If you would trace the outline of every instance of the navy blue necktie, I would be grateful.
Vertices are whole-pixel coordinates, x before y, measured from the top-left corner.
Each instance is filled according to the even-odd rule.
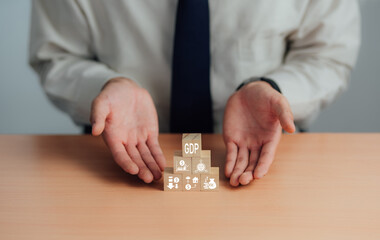
[[[210,90],[210,50],[209,11],[208,0],[179,0],[177,10],[175,32],[172,67],[171,113],[170,118],[170,128],[171,132],[181,133],[188,132],[210,133],[213,132],[212,104]]]

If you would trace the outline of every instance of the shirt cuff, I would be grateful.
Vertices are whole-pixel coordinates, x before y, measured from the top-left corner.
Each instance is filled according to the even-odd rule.
[[[258,77],[260,78],[254,77],[248,79],[239,85],[236,90],[237,91],[243,87],[244,86],[252,82],[261,81],[262,81],[266,82],[271,85],[271,87],[280,93],[281,93],[281,91],[279,87],[275,81],[269,78],[263,77]]]

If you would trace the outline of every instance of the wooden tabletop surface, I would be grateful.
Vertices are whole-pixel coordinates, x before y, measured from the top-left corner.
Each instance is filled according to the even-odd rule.
[[[223,173],[225,150],[221,135],[203,135],[203,149],[212,149],[212,165],[221,167],[220,192],[163,192],[162,181],[146,184],[123,172],[113,161],[109,152],[101,138],[86,136],[0,136],[0,239],[167,239],[373,239],[380,239],[380,134],[295,134],[282,136],[275,161],[269,172],[263,179],[255,181],[248,186],[235,188],[230,187]],[[160,135],[160,141],[169,166],[172,162],[173,151],[181,148],[181,135]]]

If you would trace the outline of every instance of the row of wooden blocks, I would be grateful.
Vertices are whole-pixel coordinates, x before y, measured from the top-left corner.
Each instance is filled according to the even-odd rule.
[[[166,168],[164,172],[164,191],[217,191],[219,188],[219,167],[211,167],[211,150],[202,150],[201,138],[201,134],[183,134],[182,139],[182,151],[175,151],[173,159],[173,167]]]
[[[164,190],[167,191],[219,191],[219,167],[211,167],[209,173],[203,174],[179,173],[174,173],[173,168],[165,168],[164,175]]]

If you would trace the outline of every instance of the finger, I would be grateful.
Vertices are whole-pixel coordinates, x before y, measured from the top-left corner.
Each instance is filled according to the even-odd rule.
[[[249,155],[248,148],[244,147],[240,147],[238,151],[237,160],[233,171],[230,180],[230,184],[233,186],[238,186],[239,184],[239,178],[246,168],[247,168],[248,164],[248,159]]]
[[[238,149],[236,144],[232,142],[228,142],[230,143],[227,143],[227,151],[225,169],[225,176],[228,178],[230,178],[236,162]]]
[[[113,157],[115,161],[124,171],[133,175],[134,175],[138,174],[139,170],[138,166],[132,161],[123,145],[124,144],[118,143],[108,142],[110,143],[107,143],[111,151]]]
[[[166,160],[164,156],[161,148],[158,142],[158,141],[157,137],[149,137],[147,143],[147,145],[153,157],[162,171],[164,171],[164,170],[166,166]]]
[[[285,98],[284,97],[280,99],[282,100],[277,101],[274,105],[275,112],[277,116],[279,119],[281,125],[284,130],[290,133],[293,133],[295,130],[294,120],[293,115],[290,108],[289,104]]]
[[[246,185],[250,183],[253,179],[253,171],[256,166],[258,159],[259,155],[259,151],[257,150],[252,150],[250,151],[249,160],[249,164],[247,168],[246,168],[244,172],[239,178],[239,183],[243,185]]]
[[[137,148],[140,153],[141,157],[145,164],[149,169],[153,175],[155,180],[159,180],[161,177],[161,171],[159,167],[153,157],[149,149],[145,143],[139,143],[137,147]]]
[[[138,177],[144,181],[145,183],[149,183],[153,181],[153,176],[151,172],[146,165],[142,159],[138,150],[135,145],[131,144],[127,144],[125,147],[133,162],[138,166],[139,170]]]
[[[263,145],[259,158],[257,165],[254,171],[254,178],[257,179],[262,178],[268,171],[274,159],[275,153],[278,143],[278,141],[272,141]]]
[[[97,97],[93,102],[92,104],[90,121],[92,125],[92,133],[95,137],[96,136],[100,135],[103,131],[105,127],[105,122],[110,110],[108,104],[103,100],[101,98]]]

